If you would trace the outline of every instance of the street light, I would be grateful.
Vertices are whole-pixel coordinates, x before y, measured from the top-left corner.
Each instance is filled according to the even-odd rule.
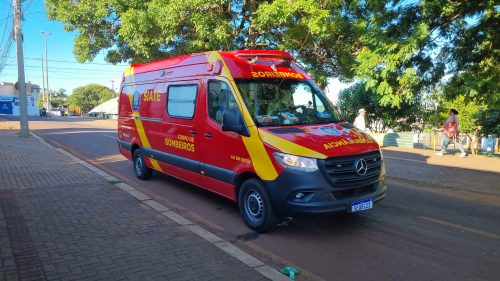
[[[43,36],[44,36],[45,46],[45,65],[46,73],[47,99],[47,110],[49,111],[51,110],[50,97],[50,92],[48,74],[48,66],[47,47],[47,37],[53,33],[43,31],[39,33]]]
[[[112,84],[111,88],[112,92],[112,98],[116,97],[115,96],[114,84],[114,80],[110,80],[111,84]]]

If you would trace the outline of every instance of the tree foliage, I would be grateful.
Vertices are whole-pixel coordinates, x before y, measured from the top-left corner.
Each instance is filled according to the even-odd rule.
[[[143,1],[123,0],[81,0],[77,1],[59,0],[46,0],[45,4],[50,18],[64,22],[66,31],[77,31],[73,51],[80,62],[91,60],[104,49],[107,53],[106,59],[114,64],[123,61],[142,62],[188,53],[212,50],[230,50],[250,48],[282,49],[292,52],[322,87],[326,85],[326,78],[337,77],[343,80],[357,79],[366,82],[365,86],[380,97],[379,103],[397,108],[419,99],[425,89],[445,81],[446,94],[453,98],[463,94],[469,100],[478,99],[499,106],[499,41],[498,36],[500,14],[496,0],[468,1],[436,0],[419,1],[381,0],[360,1],[316,0],[244,0],[147,0]]]
[[[400,101],[412,99],[416,95],[421,94],[423,90],[439,83],[446,77],[446,93],[451,99],[463,94],[468,100],[475,99],[491,102],[496,99],[498,103],[499,76],[499,40],[496,34],[500,26],[498,6],[494,1],[462,1],[433,0],[429,1],[386,1],[383,6],[368,11],[367,28],[361,37],[364,47],[357,57],[359,64],[355,66],[357,75],[367,81],[367,86],[383,97],[381,102],[385,104],[399,105]]]
[[[459,112],[458,119],[459,117],[460,132],[472,135],[476,135],[480,132],[481,123],[479,117],[479,113],[485,109],[484,105],[474,102],[470,102],[466,100],[464,96],[461,96],[452,100],[446,100],[440,108],[440,123],[438,124],[443,124],[447,119],[449,117],[448,113],[451,108],[455,109]]]
[[[387,132],[390,128],[399,131],[408,131],[418,129],[422,129],[420,122],[421,109],[420,102],[415,100],[409,102],[403,101],[399,108],[393,108],[388,105],[381,105],[380,101],[381,97],[370,90],[366,90],[366,85],[363,83],[358,83],[340,92],[337,104],[342,113],[352,122],[357,115],[360,108],[363,108],[367,111],[366,116],[366,123],[368,128],[374,132]]]
[[[64,22],[66,31],[77,31],[74,46],[74,53],[78,61],[82,62],[94,59],[97,54],[103,50],[107,51],[106,59],[113,63],[125,61],[142,62],[194,52],[213,50],[230,50],[251,48],[283,49],[293,52],[324,87],[326,78],[336,76],[352,78],[354,74],[352,66],[355,62],[355,54],[358,47],[358,33],[362,26],[353,15],[361,8],[355,3],[345,3],[341,1],[284,0],[268,1],[259,0],[251,1],[221,0],[155,0],[143,1],[121,0],[82,0],[78,1],[56,0],[47,0],[46,6],[50,18]]]
[[[65,105],[67,97],[66,90],[61,88],[57,91],[51,91],[51,98],[50,102],[51,104],[51,108],[59,108]]]
[[[51,93],[51,98],[50,102],[51,104],[51,108],[55,109],[65,105],[67,97],[66,90],[62,88],[60,88],[60,89],[56,91],[52,90],[50,91]],[[44,107],[43,102],[43,98],[47,98],[42,96],[42,93],[40,93],[37,105],[40,110]]]
[[[493,135],[499,137],[500,135],[500,110],[497,108],[493,108],[489,107],[478,112],[477,117],[479,121],[480,125],[479,130],[481,135],[485,136],[488,135]]]
[[[96,106],[112,98],[112,92],[110,88],[101,85],[95,84],[90,84],[85,86],[79,87],[74,89],[72,94],[68,97],[67,101],[69,105],[76,106],[80,107],[83,112],[87,112]]]

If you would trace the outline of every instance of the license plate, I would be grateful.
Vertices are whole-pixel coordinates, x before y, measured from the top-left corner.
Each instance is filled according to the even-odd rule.
[[[355,212],[367,210],[372,208],[373,206],[373,202],[372,198],[361,201],[351,203],[351,212]]]

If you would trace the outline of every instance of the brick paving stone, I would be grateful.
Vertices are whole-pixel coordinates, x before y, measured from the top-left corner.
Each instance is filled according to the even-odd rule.
[[[171,280],[175,281],[190,280],[267,280],[264,276],[225,253],[210,243],[152,209],[141,207],[139,201],[122,190],[108,183],[105,179],[53,148],[49,148],[33,138],[23,139],[8,131],[0,131],[0,192],[2,196],[0,212],[0,280],[16,280],[25,273],[27,280],[35,277],[41,271],[45,280]],[[4,209],[15,201],[17,216],[6,217]],[[13,239],[8,219],[17,226],[16,231],[23,235]],[[19,267],[27,263],[41,265],[40,271]],[[11,198],[6,201],[7,192]],[[21,249],[25,255],[19,256]]]

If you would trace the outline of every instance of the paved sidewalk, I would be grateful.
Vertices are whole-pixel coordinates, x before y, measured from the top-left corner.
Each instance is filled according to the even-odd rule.
[[[442,166],[460,168],[483,171],[500,173],[500,157],[496,157],[480,155],[469,155],[465,158],[458,158],[459,152],[449,152],[443,156],[434,155],[436,151],[421,149],[417,149],[393,147],[384,147],[383,150],[384,157],[396,159],[406,159],[407,161],[411,161],[425,163],[432,165],[438,165]]]
[[[239,253],[232,245],[213,236],[211,242],[194,233],[204,233],[200,226],[182,224],[182,218],[175,219],[177,215],[160,205],[155,205],[153,201],[139,200],[130,195],[134,191],[126,192],[104,178],[57,149],[50,147],[33,137],[24,140],[12,131],[0,130],[0,280],[180,280],[269,280],[258,271],[270,269],[249,256],[242,256],[251,262],[244,263],[236,257]],[[248,266],[253,262],[255,266]]]

